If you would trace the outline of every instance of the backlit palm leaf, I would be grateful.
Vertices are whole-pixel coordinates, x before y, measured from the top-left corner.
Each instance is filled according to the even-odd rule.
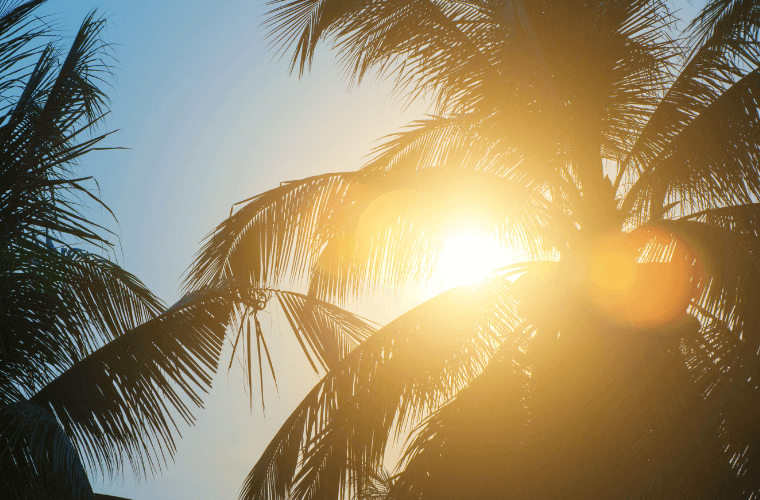
[[[711,0],[684,35],[676,34],[675,16],[662,1],[401,1],[275,0],[268,21],[273,44],[292,53],[291,68],[305,72],[320,41],[334,44],[351,85],[370,75],[393,79],[395,91],[408,99],[428,98],[434,114],[389,137],[360,172],[305,180],[261,195],[223,224],[200,255],[189,277],[191,286],[229,277],[259,283],[288,275],[310,279],[310,295],[339,301],[362,296],[382,282],[397,288],[404,282],[430,279],[439,250],[460,228],[453,222],[467,215],[466,204],[450,202],[470,192],[487,201],[467,229],[490,233],[560,261],[535,267],[513,284],[479,297],[477,311],[495,311],[504,299],[501,313],[471,317],[469,307],[449,305],[469,326],[485,320],[498,339],[491,344],[448,314],[426,316],[426,307],[452,298],[444,294],[386,326],[338,363],[288,419],[245,482],[242,498],[341,498],[361,491],[370,471],[380,469],[389,434],[432,413],[418,426],[388,495],[393,499],[546,498],[753,498],[760,490],[757,380],[760,312],[755,206],[760,190],[757,144],[760,10],[752,0]],[[455,343],[419,344],[397,327],[416,320],[415,331],[457,331]],[[437,348],[446,362],[419,361]],[[484,182],[464,183],[467,174]],[[371,220],[374,207],[384,218]]]
[[[470,211],[459,221],[460,228],[484,217],[492,219],[473,229],[493,234],[505,244],[513,242],[530,251],[536,252],[546,205],[543,196],[534,190],[529,179],[510,180],[475,170],[455,168],[426,168],[419,172],[399,167],[386,171],[363,170],[353,173],[328,174],[285,184],[252,199],[220,225],[210,236],[187,275],[186,288],[225,279],[248,280],[255,285],[266,286],[287,277],[295,279],[311,276],[313,293],[319,298],[342,301],[348,292],[363,286],[376,286],[381,275],[376,272],[386,266],[391,278],[386,284],[392,287],[409,280],[428,277],[448,235],[438,236],[428,224],[436,224],[440,230],[453,220],[445,220],[445,211],[436,210],[445,205],[458,204],[463,211]],[[365,239],[380,235],[385,246],[379,254],[364,254],[355,245]],[[409,226],[395,232],[402,217],[409,221]],[[387,209],[395,211],[399,220],[388,216]],[[471,188],[462,194],[462,186]],[[357,237],[357,231],[367,233]]]
[[[511,338],[519,324],[504,278],[494,278],[480,286],[469,289],[454,289],[412,310],[384,327],[353,351],[321,380],[284,424],[247,478],[241,498],[322,498],[333,493],[355,491],[362,478],[360,473],[381,463],[389,437],[425,412],[437,407],[479,373],[488,362],[495,347]]]

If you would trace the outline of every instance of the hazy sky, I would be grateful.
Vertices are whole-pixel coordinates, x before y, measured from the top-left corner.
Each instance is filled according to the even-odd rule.
[[[108,93],[113,101],[106,128],[119,130],[107,144],[131,149],[95,153],[84,160],[85,172],[98,178],[103,198],[119,219],[118,233],[122,240],[119,261],[169,304],[177,300],[179,279],[199,247],[201,239],[228,215],[232,204],[287,181],[333,170],[355,170],[376,140],[423,114],[422,104],[405,111],[388,97],[389,86],[370,81],[348,94],[332,55],[325,48],[316,60],[314,71],[302,79],[288,75],[286,60],[278,62],[267,48],[260,25],[266,8],[263,1],[93,0],[50,0],[41,12],[51,14],[71,34],[93,6],[111,20],[104,39],[115,44],[117,81]],[[250,413],[239,372],[234,370],[229,378],[222,372],[195,427],[185,430],[175,462],[163,474],[135,485],[131,473],[126,473],[123,482],[95,484],[95,490],[140,500],[235,499],[243,480],[284,418],[317,379],[300,361],[288,364],[284,353],[298,350],[285,325],[279,330],[277,314],[261,318],[275,332],[274,347],[285,375],[279,377],[281,399],[270,390],[266,420],[257,406]]]
[[[91,0],[52,0],[38,12],[51,15],[71,36],[89,10],[96,7],[111,20],[104,39],[114,44],[116,82],[108,94],[113,101],[106,129],[120,129],[107,142],[130,150],[97,152],[84,159],[84,172],[97,176],[103,199],[118,217],[121,242],[119,261],[169,304],[177,300],[179,279],[200,246],[200,240],[229,214],[231,204],[287,181],[333,170],[355,170],[376,140],[423,114],[420,105],[406,112],[387,97],[389,87],[370,82],[348,93],[331,54],[324,50],[312,73],[301,80],[288,74],[286,60],[278,62],[267,48],[260,25],[266,8],[263,1]],[[275,359],[281,396],[269,391],[266,420],[256,402],[251,413],[239,371],[233,370],[229,380],[223,369],[195,427],[183,430],[175,463],[154,479],[143,480],[137,486],[129,471],[121,482],[95,482],[95,490],[140,500],[235,499],[244,478],[291,409],[318,379],[300,359]],[[285,323],[275,315],[262,315],[262,323],[274,331],[273,350],[284,355],[299,352]]]

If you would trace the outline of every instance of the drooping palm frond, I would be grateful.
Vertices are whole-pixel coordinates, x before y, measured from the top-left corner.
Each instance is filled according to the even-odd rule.
[[[760,204],[756,203],[749,204],[729,206],[705,210],[685,216],[684,219],[690,220],[694,220],[723,228],[732,232],[733,238],[738,238],[742,243],[744,247],[756,256],[760,242]]]
[[[523,179],[515,181],[484,172],[461,168],[434,167],[410,172],[394,170],[385,175],[368,177],[363,191],[353,190],[350,202],[334,208],[328,215],[314,239],[316,246],[322,249],[312,268],[310,294],[342,304],[348,297],[380,289],[398,290],[411,282],[430,281],[436,276],[436,263],[447,242],[461,232],[488,234],[506,249],[520,249],[532,256],[541,255],[541,239],[544,234],[543,224],[552,208],[541,194]]]
[[[51,410],[90,467],[97,467],[111,475],[122,467],[122,460],[128,460],[136,473],[158,470],[168,454],[173,454],[177,418],[189,423],[193,419],[187,400],[199,407],[203,404],[200,393],[207,390],[216,371],[233,301],[242,299],[236,290],[206,290],[174,306],[159,316],[122,335],[73,364],[29,399],[31,403]]]
[[[432,231],[425,231],[425,224],[436,223],[443,228],[448,211],[439,208],[455,204],[462,208],[460,228],[484,216],[493,219],[478,228],[481,232],[491,232],[505,243],[513,242],[533,251],[539,246],[533,234],[540,233],[543,213],[548,207],[544,196],[534,189],[529,179],[509,179],[471,169],[434,167],[417,171],[400,168],[332,174],[291,182],[254,198],[220,225],[210,236],[186,275],[186,288],[227,280],[247,280],[255,286],[267,287],[285,278],[311,278],[313,291],[320,298],[340,301],[345,298],[345,291],[336,287],[353,283],[373,285],[378,283],[379,275],[364,271],[386,267],[395,274],[397,268],[405,270],[398,283],[409,277],[422,278],[428,275],[447,237],[434,239]],[[357,241],[356,231],[364,231],[368,239],[399,222],[390,215],[393,211],[410,222],[405,231],[386,235],[384,254],[364,255],[353,246]],[[341,267],[344,263],[359,265],[347,275]],[[417,252],[413,261],[403,259],[411,251]],[[344,254],[355,260],[345,261]],[[335,265],[338,272],[330,273]]]
[[[68,367],[85,357],[97,348],[156,316],[163,307],[161,302],[134,276],[108,260],[90,253],[65,247],[58,249],[33,240],[27,241],[22,240],[6,249],[0,272],[0,287],[3,297],[0,310],[3,320],[0,378],[3,382],[0,392],[0,402],[12,402],[31,395]]]
[[[248,380],[248,388],[252,407],[253,401],[253,370],[254,350],[253,346],[255,341],[262,409],[265,409],[262,347],[270,371],[276,385],[276,371],[271,359],[265,336],[256,313],[267,307],[274,296],[286,318],[288,323],[310,365],[316,373],[333,369],[354,348],[375,333],[376,328],[362,318],[329,303],[302,294],[276,289],[254,289],[249,290],[254,299],[239,303],[233,314],[232,324],[237,325],[229,367],[231,368],[239,345],[243,360],[242,366]],[[253,319],[254,329],[250,328]]]
[[[175,450],[175,439],[179,432],[178,421],[194,422],[190,404],[202,407],[202,394],[211,386],[211,377],[217,371],[221,349],[228,328],[236,317],[241,324],[234,342],[247,357],[248,377],[250,383],[252,357],[258,356],[260,371],[263,366],[261,343],[270,364],[268,350],[255,313],[267,305],[261,300],[271,294],[276,297],[310,361],[326,368],[337,363],[353,348],[376,330],[359,318],[332,305],[290,292],[228,286],[208,289],[190,294],[162,314],[120,335],[82,359],[62,359],[60,364],[46,372],[39,366],[37,372],[58,376],[46,383],[42,376],[36,385],[43,387],[29,399],[30,403],[51,411],[90,468],[100,468],[102,472],[111,476],[119,472],[124,460],[129,461],[136,474],[158,471]],[[253,353],[249,323],[247,337],[240,343],[244,320],[250,321],[252,315],[256,324],[257,354]]]
[[[361,471],[371,470],[381,463],[388,439],[429,410],[437,407],[479,373],[488,362],[495,347],[508,340],[519,324],[504,278],[494,278],[479,286],[467,289],[454,289],[417,307],[384,327],[353,351],[321,380],[284,424],[247,478],[240,496],[247,499],[330,498],[356,490],[363,479]]]
[[[385,500],[388,496],[390,488],[395,480],[383,466],[378,470],[373,470],[369,472],[366,482],[362,485],[360,491],[355,495],[355,500]]]
[[[93,11],[83,22],[64,60],[59,63],[56,48],[50,44],[42,51],[14,105],[3,118],[3,124],[0,128],[0,218],[5,226],[3,230],[4,238],[15,238],[21,234],[47,236],[57,240],[64,234],[87,242],[103,245],[106,241],[101,233],[103,228],[91,222],[81,214],[76,202],[79,196],[104,206],[96,196],[81,183],[90,177],[77,176],[73,168],[78,158],[95,149],[97,144],[109,134],[104,134],[80,140],[83,133],[90,131],[102,117],[108,104],[107,99],[99,87],[110,70],[104,60],[107,55],[107,47],[99,37],[106,21],[96,18]]]
[[[312,366],[316,368],[317,363],[324,370],[332,369],[352,350],[375,333],[376,329],[360,318],[329,303],[296,293],[278,290],[274,292],[285,314],[292,329],[297,336]]]
[[[760,63],[757,47],[757,19],[747,9],[751,2],[732,2],[734,8],[724,10],[720,16],[701,15],[695,20],[696,34],[692,40],[693,51],[678,72],[677,76],[651,117],[622,165],[621,172],[637,172],[640,176],[625,201],[624,210],[629,210],[641,193],[650,191],[648,203],[656,217],[660,217],[670,179],[668,169],[683,168],[683,161],[697,161],[700,168],[706,168],[709,176],[722,177],[728,157],[719,158],[711,165],[710,158],[705,158],[704,149],[698,142],[705,139],[705,129],[719,130],[718,141],[725,141],[719,147],[739,148],[740,156],[753,153],[753,143],[746,138],[746,128],[755,123],[756,107],[753,96],[754,78],[750,74]],[[683,157],[668,161],[673,154],[670,148],[675,139],[684,142],[680,147]],[[703,152],[702,158],[688,156],[687,144]],[[736,189],[742,194],[742,186],[735,182],[723,187],[728,191]],[[736,109],[737,105],[750,116],[745,119]],[[710,123],[708,117],[726,120],[716,124]],[[702,12],[707,12],[721,2],[712,3]],[[732,94],[722,98],[734,85],[738,85]],[[702,193],[715,195],[718,190],[712,189]],[[716,149],[712,155],[721,154]],[[709,112],[717,104],[715,111]]]
[[[92,489],[78,452],[52,413],[45,409],[25,401],[0,406],[0,440],[2,447],[0,454],[0,469],[4,493],[20,499],[35,498],[80,498],[85,500],[94,498]]]

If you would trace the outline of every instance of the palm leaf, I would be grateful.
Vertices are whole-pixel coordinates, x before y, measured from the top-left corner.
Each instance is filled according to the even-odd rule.
[[[754,256],[759,249],[758,247],[760,234],[760,204],[754,203],[749,204],[730,206],[710,209],[685,216],[684,219],[693,220],[716,226],[721,227],[732,232],[734,237],[739,239],[744,247],[751,251]]]
[[[261,403],[265,409],[263,383],[264,360],[262,358],[262,347],[264,352],[269,369],[276,385],[275,367],[272,362],[266,340],[257,316],[258,312],[265,309],[274,297],[286,317],[288,323],[310,365],[316,373],[334,368],[353,349],[375,333],[376,328],[362,318],[329,303],[302,294],[276,289],[255,289],[248,289],[254,299],[239,303],[233,313],[232,324],[237,332],[234,336],[232,353],[228,370],[232,365],[239,346],[242,357],[242,365],[248,380],[248,387],[252,407],[253,401],[253,377],[252,364],[254,357],[253,343],[256,343],[256,357],[258,362]],[[251,338],[251,319],[254,324],[255,339]]]
[[[646,232],[649,227],[664,228],[665,232],[655,233],[654,241],[655,245],[650,248],[646,260],[658,261],[667,255],[683,255],[687,260],[692,261],[695,269],[692,285],[697,293],[695,300],[699,307],[735,328],[739,335],[745,329],[744,324],[760,306],[755,291],[760,280],[760,270],[756,261],[748,250],[732,233],[725,229],[691,220],[664,221],[652,226],[643,226],[641,230]],[[674,247],[681,247],[681,251],[674,252]]]
[[[51,45],[42,50],[14,106],[4,118],[4,123],[0,130],[0,182],[3,188],[0,200],[0,214],[5,225],[4,237],[16,237],[22,233],[45,235],[67,234],[91,243],[104,244],[105,240],[99,233],[103,228],[89,221],[79,213],[77,196],[84,196],[103,206],[99,199],[81,184],[85,179],[75,177],[72,167],[78,158],[92,150],[108,133],[79,141],[80,134],[91,129],[102,117],[108,101],[98,86],[110,69],[103,61],[108,48],[99,37],[105,21],[94,17],[92,12],[82,24],[65,59],[58,65],[56,48]]]
[[[721,95],[743,77],[758,66],[757,44],[755,40],[757,15],[748,16],[746,6],[752,2],[732,2],[739,8],[726,10],[718,17],[701,15],[694,21],[701,25],[693,41],[694,50],[680,69],[677,76],[631,149],[620,169],[619,177],[626,173],[635,181],[636,173],[643,174],[636,182],[645,186],[652,182],[649,177],[656,164],[652,161],[662,154],[669,144],[699,116],[711,107]],[[642,186],[637,184],[632,191],[635,196],[628,195],[624,206],[629,210]],[[654,210],[660,210],[659,202],[668,194],[660,187],[655,195]]]
[[[331,492],[348,492],[362,482],[357,472],[375,468],[382,459],[386,444],[395,425],[402,428],[429,410],[438,406],[480,372],[487,363],[495,347],[511,334],[517,322],[504,278],[495,278],[479,287],[453,290],[421,305],[392,322],[355,349],[320,381],[283,425],[247,478],[240,498],[323,498]]]
[[[323,211],[345,195],[348,185],[356,174],[328,174],[291,182],[242,202],[243,206],[222,223],[211,233],[186,274],[184,286],[187,290],[220,282],[240,280],[245,280],[255,286],[265,286],[281,280],[289,271],[288,264],[293,266],[292,274],[298,277],[315,255],[309,241]]]
[[[237,292],[229,290],[207,290],[189,298],[155,318],[118,337],[71,366],[29,399],[31,403],[50,409],[90,467],[97,467],[111,475],[120,470],[123,460],[128,460],[136,473],[158,470],[167,453],[171,456],[175,450],[174,437],[177,430],[176,417],[190,424],[193,420],[187,400],[197,406],[202,406],[201,393],[206,391],[216,370],[233,300],[242,300]]]
[[[45,498],[50,497],[91,499],[93,494],[90,483],[77,451],[51,412],[24,401],[5,405],[0,410],[0,440],[3,444],[0,454],[0,468],[2,475],[3,490],[17,498]]]
[[[646,173],[641,177],[625,200],[626,207],[642,207],[652,213],[655,218],[662,216],[662,207],[657,204],[679,201],[684,211],[696,211],[729,204],[750,204],[760,193],[760,181],[756,167],[759,153],[755,139],[760,123],[758,108],[760,85],[760,71],[756,68],[712,101],[710,105],[681,129],[679,134],[649,160]]]
[[[2,394],[3,402],[18,400],[22,394],[30,395],[64,370],[102,345],[155,316],[162,308],[162,303],[132,275],[106,259],[90,253],[65,247],[56,249],[49,240],[50,246],[22,240],[6,249],[0,273],[1,278],[3,327],[2,380],[14,381],[7,390],[22,391],[15,395]]]
[[[436,263],[447,241],[463,232],[476,232],[490,235],[506,248],[521,249],[532,255],[541,255],[540,243],[546,214],[554,208],[525,180],[514,181],[483,172],[460,168],[448,168],[440,166],[411,172],[394,170],[382,175],[375,174],[366,178],[363,190],[355,189],[351,194],[350,202],[333,208],[315,237],[315,246],[322,249],[312,268],[310,291],[315,296],[340,303],[348,298],[383,287],[388,290],[397,290],[411,282],[429,281],[436,277]]]
[[[536,249],[535,240],[530,236],[540,228],[542,213],[548,206],[542,195],[533,191],[529,179],[510,180],[475,170],[434,168],[421,172],[399,170],[328,174],[289,183],[246,201],[244,206],[225,221],[210,235],[187,274],[185,288],[229,280],[245,280],[256,286],[266,287],[287,277],[295,280],[313,272],[314,267],[335,262],[333,247],[340,244],[350,253],[354,249],[344,240],[352,238],[364,209],[377,200],[388,200],[397,194],[412,204],[435,200],[437,206],[459,202],[466,205],[459,214],[447,210],[435,215],[429,206],[427,213],[441,224],[443,214],[451,212],[451,217],[472,220],[493,210],[492,223],[484,225],[505,241],[512,240],[523,244],[530,249]],[[424,254],[408,271],[410,275],[425,276],[445,240],[432,241],[435,252]],[[388,250],[401,254],[428,234],[413,233],[407,239],[407,248],[398,246],[396,240],[389,241]],[[394,223],[391,212],[414,221],[415,214],[402,212],[406,207],[402,205],[387,208],[392,210],[381,224]],[[312,285],[318,297],[330,300],[343,298],[340,294],[331,294],[329,282],[323,290],[322,285]],[[378,257],[372,265],[381,266],[394,261],[394,254]],[[476,188],[489,187],[488,196],[477,196]],[[451,177],[448,182],[434,174],[445,171]],[[459,192],[463,185],[472,187],[471,194]],[[506,191],[515,197],[501,202]],[[510,226],[496,215],[509,217]],[[366,278],[376,280],[378,275]],[[404,265],[410,264],[398,259]]]

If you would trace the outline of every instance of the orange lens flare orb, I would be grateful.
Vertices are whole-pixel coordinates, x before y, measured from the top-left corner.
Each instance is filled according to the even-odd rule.
[[[686,314],[689,302],[699,296],[702,279],[700,262],[696,251],[677,235],[661,229],[647,231],[646,235],[635,235],[666,249],[653,261],[637,262],[633,245],[603,244],[600,251],[594,252],[589,271],[589,291],[591,300],[603,314],[615,321],[637,327],[656,328],[680,319]]]

